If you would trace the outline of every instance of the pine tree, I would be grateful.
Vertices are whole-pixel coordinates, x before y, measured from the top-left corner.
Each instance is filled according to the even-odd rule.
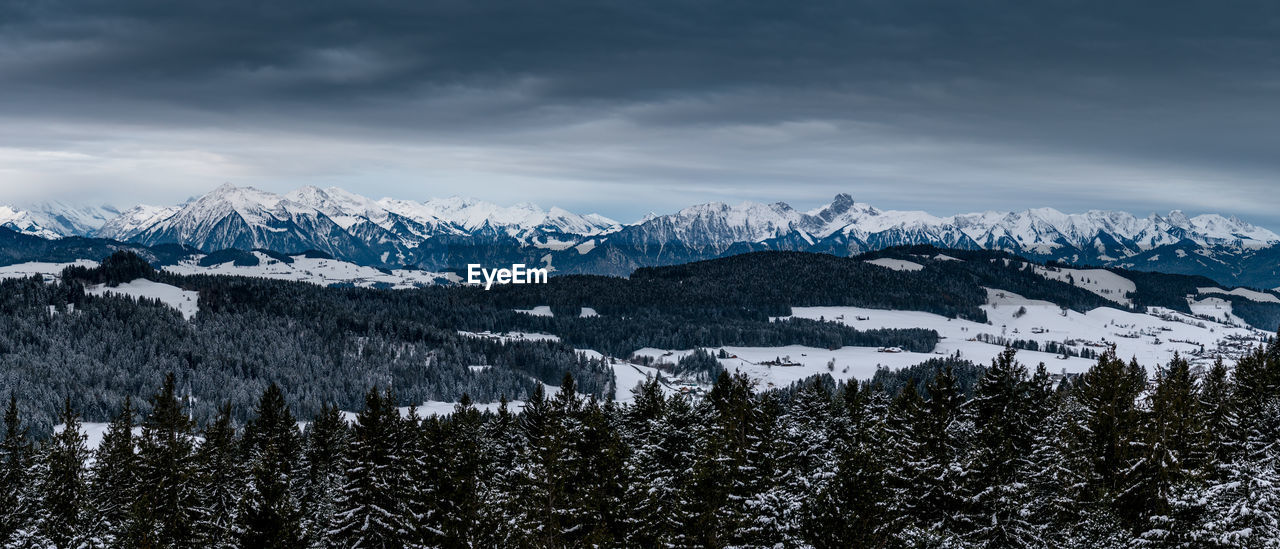
[[[1207,541],[1222,547],[1265,546],[1280,538],[1280,448],[1276,445],[1280,435],[1280,396],[1276,381],[1280,374],[1280,353],[1274,340],[1268,348],[1256,350],[1238,360],[1235,371],[1235,383],[1232,389],[1232,407],[1239,421],[1234,449],[1235,458],[1221,466],[1220,472],[1205,490],[1206,497],[1205,522],[1199,534]]]
[[[1211,483],[1205,490],[1206,502],[1204,526],[1197,532],[1202,547],[1273,547],[1280,538],[1280,473],[1277,469],[1280,464],[1280,452],[1274,439],[1268,440],[1254,438],[1259,431],[1254,431],[1245,441],[1252,450],[1225,465],[1221,480]],[[1280,402],[1271,400],[1255,413],[1274,417],[1280,416]]]
[[[238,521],[240,530],[238,536],[241,546],[268,548],[299,547],[302,543],[302,517],[299,499],[302,484],[298,467],[302,448],[297,423],[290,411],[280,388],[274,382],[265,390],[255,411],[256,418],[246,425],[242,443],[248,476],[246,491]]]
[[[779,485],[784,474],[783,461],[788,455],[789,446],[781,435],[780,425],[786,406],[781,393],[776,391],[754,395],[748,385],[748,394],[755,402],[754,411],[744,419],[745,441],[743,461],[736,474],[737,493],[732,496],[736,499],[741,498],[743,502],[732,539],[735,546],[775,546],[786,543],[786,538],[799,536],[797,522],[800,503],[787,499],[787,492]]]
[[[1142,511],[1141,479],[1137,478],[1149,453],[1142,437],[1142,416],[1137,407],[1137,399],[1146,386],[1145,370],[1134,362],[1128,364],[1117,358],[1113,348],[1099,357],[1098,362],[1082,376],[1078,392],[1084,448],[1092,462],[1090,482],[1097,489],[1096,500],[1106,505],[1120,518],[1132,524],[1137,522]]]
[[[828,492],[837,467],[832,402],[832,398],[825,385],[816,379],[801,386],[780,418],[776,438],[776,471],[768,491],[760,499],[771,503],[761,514],[775,524],[782,542],[787,545],[795,545],[812,536],[811,530],[826,510],[815,506],[820,503],[811,495]]]
[[[622,502],[627,483],[625,466],[628,450],[619,433],[620,420],[612,403],[602,405],[593,395],[580,411],[579,432],[573,436],[575,454],[581,457],[574,480],[578,487],[578,508],[581,515],[580,522],[584,525],[578,544],[586,546],[615,546],[618,538],[623,537],[624,520]]]
[[[1032,386],[1027,377],[1027,369],[1016,360],[1016,351],[1007,347],[992,363],[977,383],[974,398],[966,405],[972,414],[976,428],[971,468],[972,472],[965,481],[970,485],[967,492],[972,494],[972,530],[967,536],[975,546],[1021,548],[1038,546],[1041,535],[1030,521],[1032,501],[1028,496],[1028,474],[1032,468],[1030,461],[1036,425],[1031,399],[1032,390],[1044,391],[1042,386]]]
[[[240,501],[244,492],[245,469],[242,465],[240,450],[231,417],[231,407],[229,403],[223,405],[214,421],[204,429],[203,439],[195,454],[195,482],[199,505],[195,528],[200,546],[210,548],[227,548],[236,547],[235,529],[239,512]]]
[[[961,408],[963,397],[952,369],[948,366],[937,370],[933,381],[926,386],[930,399],[917,404],[915,413],[909,415],[910,422],[906,425],[913,445],[906,448],[907,470],[912,476],[902,479],[907,481],[906,494],[914,503],[912,516],[918,528],[915,532],[907,531],[906,536],[921,536],[923,540],[934,539],[942,543],[951,543],[964,530],[966,509],[962,482],[966,471],[962,460],[972,429],[972,422],[963,416]]]
[[[1195,541],[1194,526],[1200,521],[1198,505],[1186,496],[1188,490],[1193,490],[1204,473],[1200,468],[1208,456],[1207,440],[1195,376],[1191,373],[1189,362],[1176,354],[1167,367],[1158,370],[1155,389],[1150,398],[1150,407],[1145,424],[1147,457],[1141,470],[1142,484],[1136,491],[1147,501],[1143,504],[1148,527],[1140,536],[1143,541],[1171,547],[1189,547]]]
[[[120,412],[110,423],[95,453],[95,460],[92,467],[88,498],[92,513],[88,536],[99,546],[113,547],[124,533],[133,503],[138,492],[139,468],[135,438],[133,432],[134,413],[132,399],[126,398]]]
[[[1227,367],[1219,357],[1206,374],[1198,395],[1199,405],[1203,413],[1207,450],[1206,461],[1199,466],[1211,478],[1216,477],[1220,474],[1222,465],[1231,462],[1240,450],[1239,441],[1240,421],[1238,413],[1233,404],[1235,400],[1233,381],[1228,377]]]
[[[353,438],[344,488],[338,502],[338,512],[331,536],[339,546],[355,549],[404,547],[409,544],[413,533],[407,523],[405,494],[407,479],[402,463],[404,456],[400,455],[401,420],[395,406],[395,400],[389,391],[384,397],[376,389],[367,394],[365,409],[358,415],[352,431]]]
[[[324,405],[307,430],[305,457],[306,476],[302,503],[303,529],[308,548],[325,549],[338,547],[330,537],[329,532],[342,486],[347,464],[346,454],[350,441],[350,432],[337,406]]]
[[[746,523],[751,520],[746,511],[746,504],[754,495],[755,490],[751,458],[756,449],[751,448],[756,441],[753,436],[756,409],[749,379],[741,372],[732,376],[722,371],[706,400],[707,426],[699,442],[698,454],[693,467],[692,478],[683,497],[689,502],[690,517],[684,534],[691,543],[706,547],[723,547],[737,543]]]
[[[51,546],[60,549],[78,547],[86,542],[85,524],[87,520],[86,497],[88,491],[86,461],[90,455],[78,415],[72,408],[68,397],[58,418],[64,428],[51,438],[44,449],[41,461],[39,485],[40,499],[38,529]]]
[[[884,428],[886,447],[886,484],[890,492],[886,514],[889,519],[884,531],[893,533],[899,544],[910,545],[909,539],[919,535],[922,503],[916,495],[916,485],[925,464],[923,457],[926,451],[923,440],[916,428],[922,421],[924,403],[916,387],[916,379],[908,379],[905,386],[895,397],[887,410]]]
[[[397,421],[393,441],[391,474],[402,479],[400,499],[404,514],[403,523],[411,543],[431,547],[438,546],[445,543],[443,527],[444,509],[450,505],[443,500],[446,462],[451,458],[445,453],[446,432],[444,419],[435,415],[424,418],[419,416],[416,407],[411,407],[408,416]]]
[[[441,509],[439,523],[443,547],[458,548],[473,546],[479,533],[476,529],[482,508],[482,485],[484,469],[484,458],[482,454],[482,418],[472,403],[468,395],[464,394],[445,425],[444,442],[440,450],[444,460],[439,498]]]
[[[195,547],[194,525],[197,517],[198,497],[194,481],[194,446],[193,424],[176,395],[176,378],[171,372],[166,377],[161,389],[150,400],[152,411],[144,420],[139,445],[139,490],[130,514],[128,530],[122,544],[135,547]]]
[[[524,485],[531,503],[526,516],[526,526],[532,528],[531,537],[537,547],[556,547],[571,544],[570,540],[585,528],[583,512],[579,506],[582,502],[573,478],[580,466],[581,456],[575,455],[572,434],[581,434],[579,423],[582,402],[576,392],[576,382],[567,374],[555,396],[552,400],[531,399],[526,409],[526,421],[524,425],[527,451]]]
[[[702,435],[700,417],[687,397],[678,394],[667,399],[656,378],[650,378],[642,386],[635,405],[626,411],[627,433],[632,451],[627,460],[627,472],[625,545],[636,547],[667,546],[690,546],[688,531],[690,503],[684,496],[691,479],[696,444]]]
[[[511,412],[508,401],[503,397],[496,415],[483,425],[483,455],[489,458],[484,470],[481,496],[483,508],[477,528],[476,547],[518,547],[520,532],[518,524],[524,502],[517,497],[520,484],[519,458],[524,453],[518,417]]]
[[[883,452],[886,445],[883,421],[887,415],[888,403],[883,391],[868,384],[860,386],[856,381],[842,386],[837,396],[830,440],[833,446],[834,466],[830,479],[806,503],[801,524],[804,541],[820,549],[882,546],[885,542],[883,527],[887,522],[886,512],[890,494],[886,488],[886,465]]]
[[[27,429],[22,423],[16,397],[11,394],[8,406],[4,415],[5,431],[4,439],[0,444],[0,545],[7,546],[14,542],[31,534],[31,527],[35,514],[35,502],[34,483],[31,475],[34,456]]]

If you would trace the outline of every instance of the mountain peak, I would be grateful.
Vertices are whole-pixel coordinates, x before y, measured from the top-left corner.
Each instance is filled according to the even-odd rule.
[[[829,206],[830,210],[840,213],[847,211],[856,204],[851,194],[846,193],[840,193],[835,195]]]

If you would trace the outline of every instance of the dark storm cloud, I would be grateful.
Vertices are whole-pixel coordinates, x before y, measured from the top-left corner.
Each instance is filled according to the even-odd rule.
[[[261,142],[278,133],[324,136],[348,143],[468,149],[466,154],[452,153],[455,175],[473,168],[456,158],[508,158],[507,173],[524,169],[550,179],[696,189],[687,195],[817,199],[856,184],[881,202],[904,190],[1019,189],[1026,196],[1007,206],[1111,207],[1087,194],[1100,188],[1133,209],[1175,206],[1211,186],[1221,190],[1214,208],[1269,190],[1280,170],[1280,10],[1271,2],[826,2],[668,1],[340,2],[0,1],[0,146],[105,155],[140,141],[132,132],[103,145],[102,127],[128,127],[155,144],[172,137],[187,149],[225,156],[248,174],[271,162],[227,145],[236,135]],[[1237,211],[1259,216],[1256,201],[1240,201]],[[977,208],[979,203],[938,202],[938,207]],[[903,198],[900,207],[929,207]],[[323,161],[313,173],[335,168]]]

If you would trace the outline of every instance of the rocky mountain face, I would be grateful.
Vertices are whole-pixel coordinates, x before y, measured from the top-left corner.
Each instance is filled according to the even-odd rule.
[[[557,207],[545,210],[528,203],[508,207],[457,197],[420,202],[392,199],[373,200],[341,189],[306,187],[281,196],[247,187],[224,186],[178,206],[138,206],[120,213],[108,208],[73,208],[56,203],[33,209],[0,207],[0,226],[39,237],[90,236],[144,245],[178,244],[210,252],[223,249],[267,249],[290,253],[314,249],[359,264],[382,266],[415,265],[432,269],[461,269],[468,263],[522,262],[550,265],[560,272],[626,275],[639,266],[674,264],[758,250],[794,250],[849,255],[901,245],[923,244],[962,249],[1001,249],[1034,259],[1204,275],[1227,282],[1271,288],[1280,285],[1280,235],[1231,217],[1210,214],[1190,217],[1179,211],[1142,217],[1123,212],[1097,210],[1073,215],[1046,208],[1009,212],[987,212],[938,217],[924,212],[881,210],[840,193],[828,205],[802,212],[785,203],[699,204],[670,214],[650,216],[626,225],[595,214],[581,215]]]

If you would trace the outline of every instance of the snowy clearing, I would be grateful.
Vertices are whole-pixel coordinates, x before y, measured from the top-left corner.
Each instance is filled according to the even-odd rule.
[[[538,306],[531,309],[524,310],[520,309],[516,309],[515,312],[527,314],[534,316],[551,317],[555,316],[549,306]]]
[[[82,422],[80,432],[87,436],[86,444],[90,450],[96,450],[101,444],[102,440],[109,428],[110,423]],[[65,424],[56,424],[53,429],[54,433],[62,433],[65,429]],[[136,426],[132,430],[134,436],[140,436],[142,430],[141,426]]]
[[[865,261],[867,263],[883,267],[897,271],[918,271],[923,269],[923,265],[914,262],[898,259],[882,258]]]
[[[597,245],[597,244],[595,239],[590,239],[576,246],[575,248],[580,255],[584,255],[588,253],[594,249]]]
[[[410,270],[393,270],[384,272],[372,267],[367,267],[332,259],[310,258],[301,255],[291,256],[293,263],[285,263],[260,252],[251,252],[260,260],[257,266],[238,266],[231,262],[206,267],[198,265],[199,258],[185,260],[177,265],[163,267],[167,271],[180,275],[217,274],[309,282],[321,285],[350,284],[359,287],[388,287],[392,289],[410,289],[445,282],[458,282],[462,279],[455,274]]]
[[[88,294],[100,296],[107,294],[117,294],[137,299],[143,297],[158,300],[177,310],[188,320],[192,319],[198,312],[198,292],[182,290],[181,288],[144,279],[139,279],[113,287],[97,285],[87,290]]]
[[[1127,360],[1132,357],[1149,369],[1168,363],[1176,351],[1196,364],[1204,367],[1220,356],[1230,362],[1269,334],[1250,328],[1234,327],[1155,307],[1145,315],[1104,306],[1083,314],[1066,310],[1050,302],[1034,300],[1004,290],[991,290],[990,302],[984,307],[991,324],[948,318],[930,313],[843,307],[793,307],[793,317],[835,321],[861,329],[888,328],[923,328],[936,330],[942,338],[933,353],[885,352],[873,347],[845,347],[834,350],[801,346],[771,347],[722,347],[733,358],[720,360],[731,371],[742,371],[759,382],[760,388],[781,387],[813,375],[827,373],[838,379],[870,379],[880,366],[894,369],[917,365],[931,358],[953,355],[981,364],[989,363],[1004,347],[976,340],[981,335],[1028,341],[1065,343],[1074,350],[1091,349],[1099,353],[1114,343],[1119,356]],[[1097,362],[1091,359],[1020,350],[1019,361],[1032,367],[1043,361],[1052,373],[1081,373]],[[653,357],[655,362],[673,364],[693,350],[649,349],[637,350],[636,355]],[[760,363],[777,359],[800,366],[765,366]],[[827,363],[834,359],[834,369],[828,369]],[[708,347],[709,351],[718,352],[721,347]]]
[[[1212,318],[1218,321],[1229,323],[1247,325],[1244,320],[1234,315],[1232,302],[1219,298],[1211,297],[1199,300],[1188,299],[1189,306],[1193,314]]]
[[[582,307],[580,313],[580,318],[587,318],[600,316],[595,309],[587,307]]]
[[[1132,301],[1126,296],[1137,291],[1135,283],[1115,273],[1102,269],[1091,269],[1047,268],[1038,265],[1034,267],[1037,274],[1048,279],[1066,282],[1127,307],[1132,305]]]
[[[1239,296],[1256,302],[1275,303],[1280,303],[1280,298],[1273,294],[1252,290],[1245,288],[1239,288],[1229,291],[1215,287],[1198,288],[1199,294],[1225,294]]]
[[[23,278],[40,275],[48,279],[59,277],[64,269],[70,266],[79,266],[89,268],[97,267],[99,263],[95,261],[81,259],[74,262],[68,263],[29,262],[0,267],[0,279]]]

